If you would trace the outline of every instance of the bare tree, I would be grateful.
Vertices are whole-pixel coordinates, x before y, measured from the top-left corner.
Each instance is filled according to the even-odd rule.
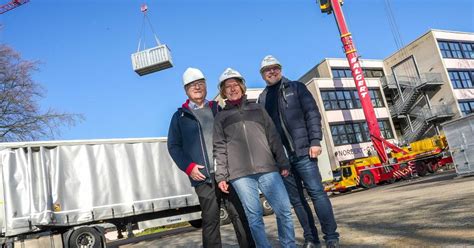
[[[55,111],[53,108],[46,111],[41,111],[37,101],[44,97],[44,89],[36,82],[32,78],[32,73],[38,70],[38,62],[22,60],[18,53],[6,45],[0,43],[0,141],[4,142],[15,141],[20,141],[37,140],[41,138],[53,138],[60,133],[60,126],[73,126],[79,121],[83,119],[82,115]]]

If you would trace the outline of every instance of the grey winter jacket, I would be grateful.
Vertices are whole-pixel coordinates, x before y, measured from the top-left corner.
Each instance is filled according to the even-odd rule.
[[[247,102],[245,96],[242,100],[242,104],[235,106],[227,102],[226,107],[215,116],[213,141],[214,147],[213,151],[216,168],[216,172],[215,176],[217,182],[226,181],[253,174],[277,171],[280,169],[289,169],[290,165],[283,148],[280,136],[277,132],[272,120],[264,108],[258,104]]]

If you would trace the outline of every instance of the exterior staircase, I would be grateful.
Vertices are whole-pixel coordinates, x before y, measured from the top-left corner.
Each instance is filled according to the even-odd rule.
[[[403,118],[410,116],[411,125],[406,125],[403,129],[404,134],[402,138],[407,143],[411,142],[420,138],[431,128],[438,124],[450,119],[454,116],[454,111],[447,105],[438,105],[429,107],[426,105],[423,107],[415,107],[415,105],[425,93],[429,96],[437,92],[443,83],[441,74],[437,73],[424,73],[419,77],[399,76],[395,79],[393,75],[386,76],[381,79],[382,87],[386,89],[398,90],[399,87],[401,93],[393,101],[393,105],[389,106],[389,110],[392,117]]]
[[[402,139],[407,143],[420,139],[430,128],[441,123],[451,119],[455,114],[452,108],[448,105],[436,105],[429,108],[414,108],[410,116],[415,117],[411,121],[411,128],[408,124],[403,130],[404,135]]]

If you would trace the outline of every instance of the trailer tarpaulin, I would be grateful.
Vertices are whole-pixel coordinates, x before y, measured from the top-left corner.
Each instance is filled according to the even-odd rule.
[[[150,212],[199,205],[198,199],[193,190],[186,175],[172,162],[167,150],[166,141],[144,142],[108,142],[73,144],[65,143],[11,147],[1,150],[0,155],[3,178],[3,196],[5,213],[3,221],[7,236],[29,231],[36,226],[73,225],[95,221],[135,215]]]

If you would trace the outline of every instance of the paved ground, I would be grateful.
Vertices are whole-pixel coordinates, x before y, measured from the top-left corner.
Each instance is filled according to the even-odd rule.
[[[371,189],[331,197],[339,227],[342,247],[474,247],[474,177],[457,178],[452,170],[427,177],[381,186]],[[149,247],[201,247],[201,231],[197,229],[185,233],[119,246],[128,248]],[[224,247],[238,247],[232,225],[228,225],[221,228]],[[265,217],[268,236],[276,248],[278,244],[275,217],[272,215]],[[302,231],[294,216],[297,240],[299,245],[303,244]]]

